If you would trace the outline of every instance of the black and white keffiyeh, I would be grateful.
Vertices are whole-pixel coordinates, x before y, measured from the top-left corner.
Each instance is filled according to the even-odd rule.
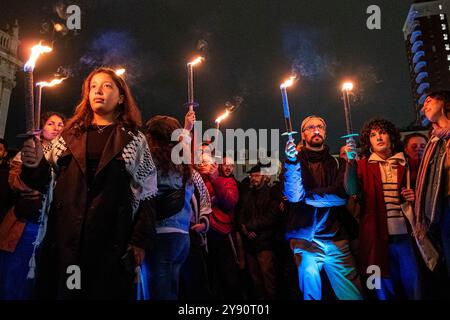
[[[155,166],[145,137],[140,131],[136,135],[130,131],[126,132],[132,136],[132,140],[124,147],[121,155],[125,162],[125,166],[127,171],[130,176],[130,187],[132,191],[132,200],[133,218],[138,209],[140,201],[149,199],[156,195],[157,191],[157,175]],[[52,146],[48,152],[50,156],[46,157],[50,164],[55,168],[57,168],[57,162],[67,147],[66,143],[62,137],[52,142]]]

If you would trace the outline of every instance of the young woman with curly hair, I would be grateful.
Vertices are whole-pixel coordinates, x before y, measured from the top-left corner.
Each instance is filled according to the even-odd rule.
[[[410,235],[412,230],[407,218],[402,211],[401,204],[406,201],[414,202],[414,191],[405,187],[408,173],[407,163],[404,154],[399,132],[393,123],[384,119],[374,119],[364,124],[361,133],[362,150],[365,158],[358,161],[351,160],[347,165],[345,182],[347,193],[351,195],[358,195],[361,204],[360,225],[360,264],[362,275],[366,274],[369,266],[379,266],[381,273],[381,287],[376,289],[376,294],[379,300],[386,300],[402,298],[411,299],[421,299],[421,283],[413,239]],[[355,147],[353,142],[349,142],[347,146],[348,156],[352,155]]]

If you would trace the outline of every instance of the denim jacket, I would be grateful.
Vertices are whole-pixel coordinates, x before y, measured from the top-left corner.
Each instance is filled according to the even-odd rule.
[[[190,222],[192,213],[191,201],[194,191],[194,187],[192,182],[186,182],[185,189],[185,201],[183,209],[174,215],[170,217],[156,222],[156,229],[157,233],[165,233],[172,232],[189,233]],[[177,173],[171,173],[167,175],[162,175],[158,169],[158,195],[169,189],[178,189],[183,188],[183,178],[181,174]]]

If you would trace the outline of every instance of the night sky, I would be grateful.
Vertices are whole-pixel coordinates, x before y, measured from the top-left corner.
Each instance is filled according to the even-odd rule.
[[[284,125],[279,86],[294,70],[299,74],[299,80],[289,92],[289,98],[294,127],[298,128],[302,119],[311,114],[323,116],[328,122],[328,144],[335,153],[342,142],[338,137],[346,133],[340,86],[343,79],[353,79],[356,83],[356,94],[352,101],[353,128],[359,131],[364,121],[376,116],[385,116],[401,127],[405,127],[415,120],[402,28],[412,0],[383,1],[347,0],[338,1],[270,0],[199,0],[193,1],[173,0],[119,1],[115,0],[25,1],[0,1],[0,26],[19,20],[21,44],[18,54],[23,61],[27,60],[30,46],[40,40],[53,41],[55,51],[40,59],[35,70],[35,80],[50,80],[59,67],[63,67],[72,77],[58,87],[44,91],[43,109],[61,111],[70,117],[80,97],[82,79],[98,65],[125,66],[127,79],[137,100],[145,120],[156,114],[168,114],[182,120],[185,112],[186,92],[186,63],[202,51],[207,60],[195,71],[195,94],[200,106],[196,117],[204,122],[204,126],[213,126],[213,121],[224,109],[225,102],[241,96],[245,101],[223,124],[223,128],[278,128],[284,133]],[[15,146],[20,145],[15,135],[24,131],[24,114],[23,73],[19,71],[11,100],[5,137]],[[64,8],[64,4],[78,4],[81,8],[81,30],[64,34],[53,31],[52,22],[62,22],[57,9]],[[373,4],[381,6],[381,30],[370,30],[366,28],[367,7]]]

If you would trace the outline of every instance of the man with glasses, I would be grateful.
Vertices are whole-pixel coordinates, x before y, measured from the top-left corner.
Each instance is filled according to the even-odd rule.
[[[285,165],[285,176],[284,191],[289,203],[288,217],[286,229],[286,236],[290,241],[298,269],[299,285],[305,300],[322,300],[322,289],[321,270],[324,269],[336,297],[343,300],[357,300],[362,299],[359,280],[354,260],[349,249],[349,232],[342,223],[344,217],[349,218],[350,214],[346,208],[346,193],[343,185],[344,180],[345,164],[344,160],[335,158],[331,155],[328,148],[324,143],[326,136],[326,122],[318,116],[309,116],[301,123],[301,134],[303,146],[299,152],[293,140],[287,142],[285,151],[287,158]]]

